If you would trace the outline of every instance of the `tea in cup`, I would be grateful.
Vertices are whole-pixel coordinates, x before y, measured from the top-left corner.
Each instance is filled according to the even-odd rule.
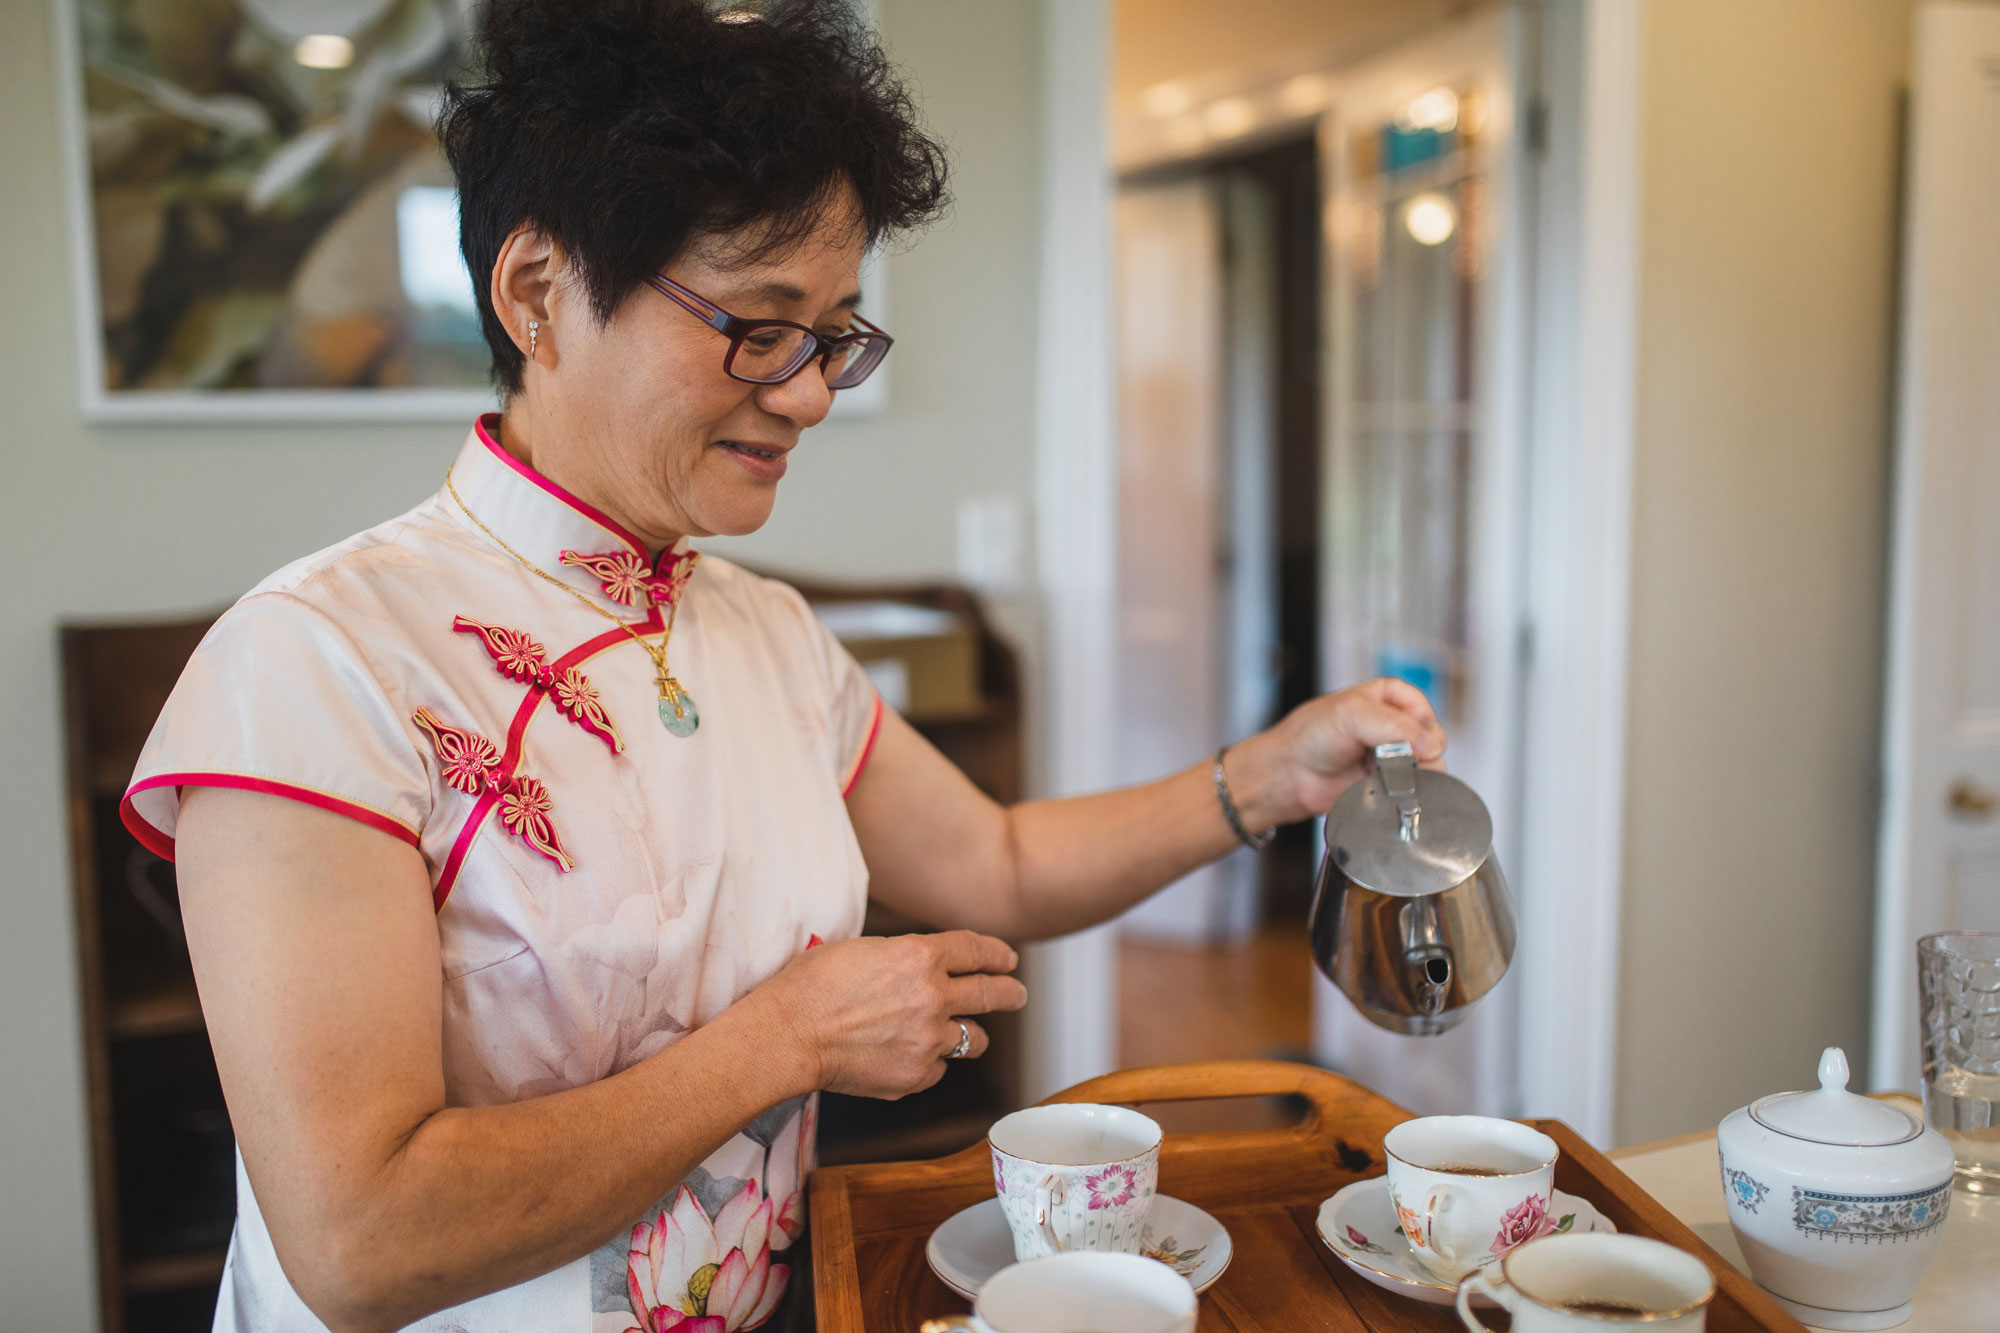
[[[1550,1212],[1557,1145],[1548,1136],[1515,1121],[1479,1116],[1430,1116],[1403,1122],[1383,1137],[1389,1189],[1401,1231],[1420,1264],[1441,1279],[1456,1284],[1470,1272],[1491,1264],[1523,1241],[1554,1233],[1556,1223]]]
[[[969,1330],[973,1333],[1193,1333],[1196,1325],[1196,1296],[1188,1280],[1158,1261],[1135,1255],[1076,1251],[1011,1265],[995,1274],[979,1291],[972,1315],[926,1321],[922,1333]]]
[[[1624,1326],[1646,1333],[1703,1333],[1707,1305],[1716,1287],[1705,1264],[1675,1247],[1644,1237],[1606,1234],[1565,1234],[1535,1241],[1505,1255],[1496,1276],[1492,1271],[1473,1272],[1458,1288],[1457,1309],[1468,1330],[1491,1333],[1469,1307],[1474,1292],[1486,1294],[1511,1314],[1513,1333],[1611,1333]]]
[[[1161,1131],[1154,1120],[1126,1107],[1083,1103],[1066,1103],[1023,1109],[999,1120],[989,1132],[995,1187],[1011,1230],[1017,1259],[1024,1261],[1076,1249],[1137,1254],[1156,1190]]]

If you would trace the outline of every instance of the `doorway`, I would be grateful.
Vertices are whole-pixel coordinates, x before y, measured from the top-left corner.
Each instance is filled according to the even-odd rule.
[[[1305,699],[1377,674],[1399,675],[1425,690],[1453,733],[1454,769],[1489,800],[1502,864],[1511,861],[1520,739],[1522,579],[1530,216],[1520,94],[1530,15],[1510,8],[1454,18],[1341,65],[1250,80],[1194,113],[1216,133],[1200,148],[1123,173],[1115,202],[1119,474],[1118,751],[1127,781],[1155,775],[1265,726]],[[1303,824],[1262,857],[1241,851],[1137,908],[1120,924],[1120,1064],[1275,1054],[1326,1063],[1419,1110],[1506,1110],[1513,1100],[1513,1005],[1504,987],[1447,1037],[1417,1042],[1370,1029],[1315,973],[1305,937],[1319,842],[1317,824]]]
[[[1306,129],[1247,151],[1130,175],[1121,181],[1116,202],[1120,436],[1119,663],[1118,745],[1124,778],[1137,781],[1187,763],[1187,756],[1261,729],[1319,691],[1322,419],[1321,184],[1317,138]],[[1119,1065],[1254,1055],[1309,1058],[1313,999],[1304,960],[1316,841],[1311,825],[1294,825],[1261,856],[1242,850],[1127,914],[1119,939]]]

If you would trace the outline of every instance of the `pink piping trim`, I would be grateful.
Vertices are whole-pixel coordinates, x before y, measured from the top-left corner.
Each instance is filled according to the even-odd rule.
[[[441,912],[452,891],[467,854],[498,798],[491,792],[482,795],[454,843],[434,891],[434,906]],[[527,690],[509,728],[506,747],[496,776],[502,785],[511,779],[520,760],[526,731],[541,702],[548,696],[548,689],[537,684]],[[584,642],[548,666],[551,677],[629,639],[625,631],[613,629]],[[654,607],[645,620],[632,626],[639,632],[657,632],[664,627],[658,607]]]
[[[440,913],[449,897],[458,875],[480,828],[498,800],[498,790],[489,790],[480,796],[453,846],[433,892],[434,912]]]
[[[884,705],[878,693],[875,698],[870,727],[867,737],[842,786],[841,799],[846,800],[854,789],[871,755],[878,738],[883,716]]]
[[[485,414],[476,420],[475,429],[479,438],[496,458],[519,475],[616,537],[650,565],[657,563],[650,554],[645,544],[614,520],[535,471],[505,450],[488,428],[487,421],[499,422],[498,414]]]
[[[389,834],[413,846],[420,846],[420,835],[403,822],[374,809],[320,791],[271,779],[227,773],[202,771],[161,774],[139,782],[129,789],[120,804],[121,821],[140,843],[169,862],[175,859],[175,839],[150,824],[137,812],[133,798],[143,792],[165,786],[202,786],[247,790],[280,796],[346,816]]]

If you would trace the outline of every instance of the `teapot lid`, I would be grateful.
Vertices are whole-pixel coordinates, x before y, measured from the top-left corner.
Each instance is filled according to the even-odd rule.
[[[1818,1069],[1821,1086],[1816,1090],[1777,1093],[1754,1102],[1748,1111],[1752,1119],[1767,1128],[1790,1137],[1837,1146],[1866,1147],[1892,1146],[1918,1137],[1924,1129],[1912,1116],[1888,1104],[1847,1091],[1850,1069],[1842,1048],[1830,1047],[1824,1050]]]
[[[1484,804],[1468,785],[1444,773],[1419,769],[1407,742],[1375,747],[1377,773],[1353,784],[1335,801],[1326,818],[1327,854],[1350,881],[1368,889],[1395,896],[1421,896],[1443,892],[1471,878],[1491,853],[1492,821]]]

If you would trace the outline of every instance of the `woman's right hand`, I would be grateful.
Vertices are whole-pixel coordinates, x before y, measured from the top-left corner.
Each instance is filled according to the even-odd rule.
[[[809,949],[754,992],[768,1006],[780,1031],[794,1032],[813,1088],[891,1100],[928,1088],[943,1075],[945,1056],[959,1044],[961,1019],[971,1038],[967,1059],[983,1055],[989,1042],[984,1029],[970,1016],[1021,1009],[1028,999],[1024,986],[1010,974],[1019,963],[1015,949],[997,938],[961,930],[927,935],[857,938]]]

